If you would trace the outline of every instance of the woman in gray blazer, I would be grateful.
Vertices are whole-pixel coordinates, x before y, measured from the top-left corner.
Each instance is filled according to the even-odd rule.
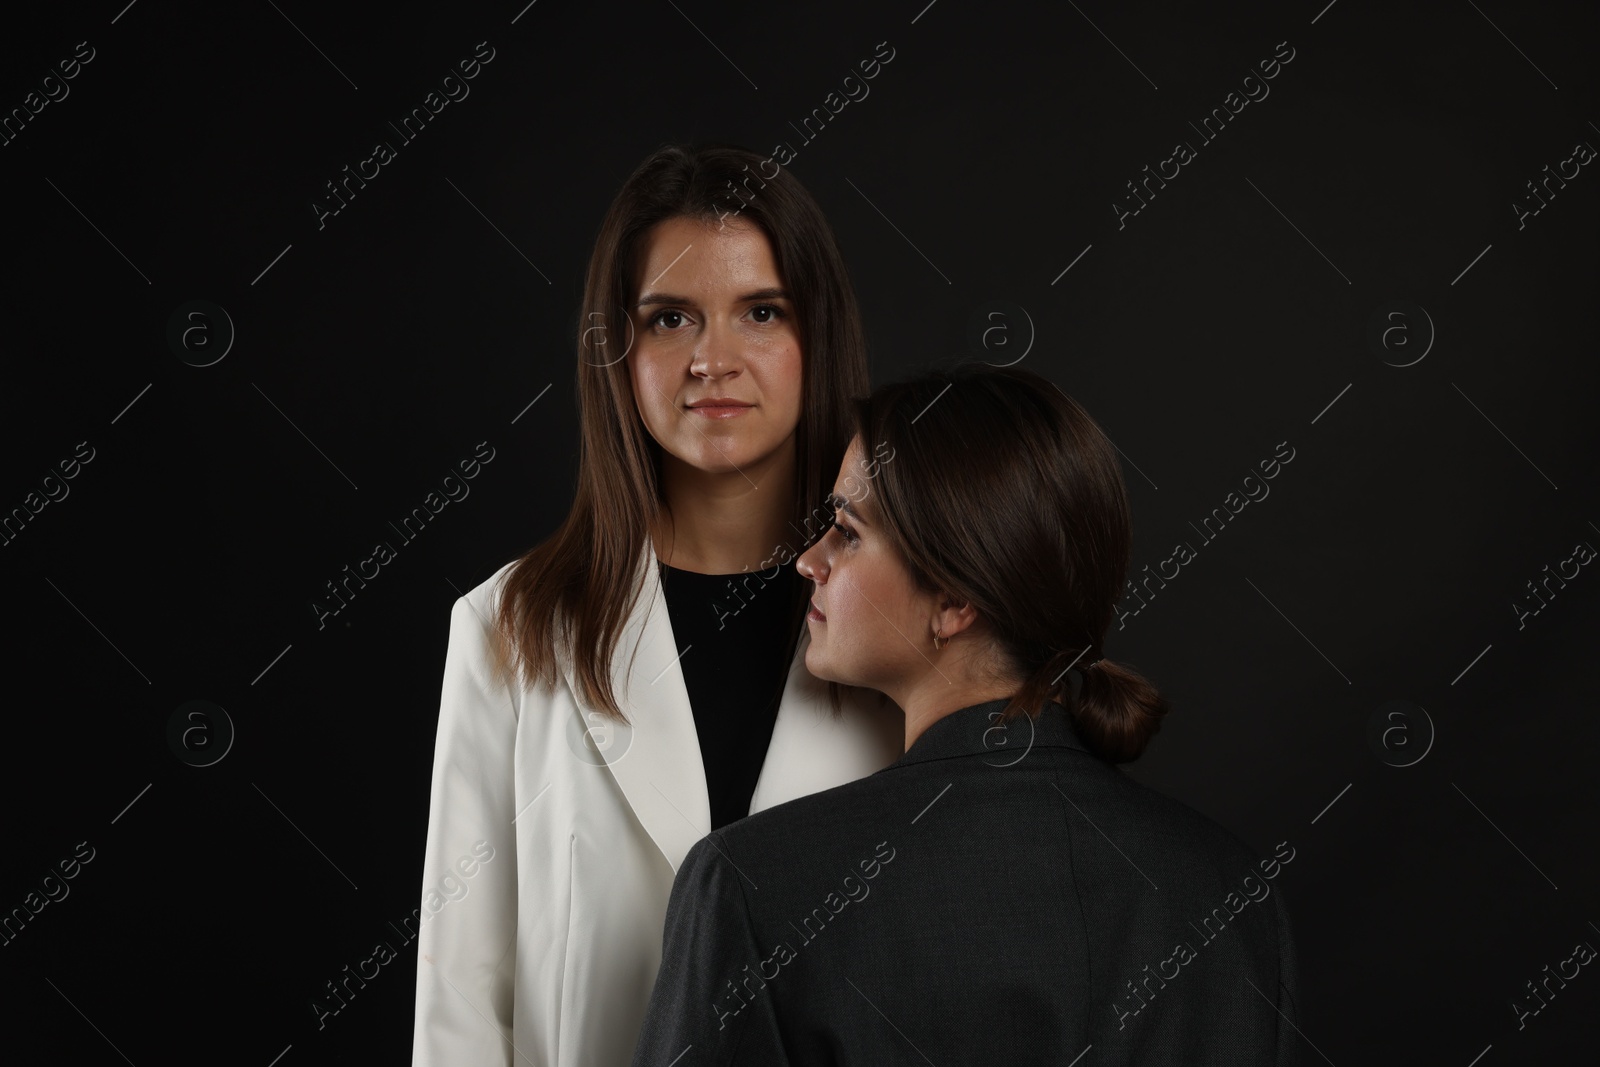
[[[660,969],[633,1061],[636,1067],[726,1064],[1122,1064],[1221,1065],[1298,1063],[1296,955],[1279,875],[1295,854],[1286,842],[1265,858],[1202,814],[1131,779],[1115,767],[1140,755],[1168,708],[1149,681],[1100,654],[1130,560],[1131,518],[1114,447],[1080,406],[1045,379],[1019,368],[968,367],[878,389],[855,407],[855,434],[834,487],[835,527],[796,561],[813,590],[805,665],[817,677],[879,689],[904,711],[905,754],[888,767],[852,783],[775,806],[709,834],[690,850],[671,890]]]

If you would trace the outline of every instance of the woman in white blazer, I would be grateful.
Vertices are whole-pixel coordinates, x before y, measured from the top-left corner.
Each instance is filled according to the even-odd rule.
[[[664,146],[635,169],[604,217],[588,269],[578,332],[576,383],[582,435],[576,496],[566,520],[551,536],[460,598],[452,609],[436,743],[424,868],[413,1063],[419,1067],[623,1065],[630,1060],[660,962],[663,922],[675,872],[692,845],[713,830],[712,811],[741,816],[872,774],[900,755],[901,713],[872,692],[818,681],[805,670],[807,585],[780,577],[829,523],[828,494],[848,441],[848,400],[868,390],[864,334],[845,267],[820,209],[796,180],[772,160],[731,146]],[[777,655],[717,663],[716,655],[755,634]],[[726,576],[729,596],[689,606],[678,591]]]

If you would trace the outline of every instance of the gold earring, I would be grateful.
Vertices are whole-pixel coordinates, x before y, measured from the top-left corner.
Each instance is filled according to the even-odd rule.
[[[951,638],[947,637],[943,638],[944,644],[940,644],[941,636],[936,630],[933,639],[933,643],[936,650],[942,650],[944,646],[948,644]]]

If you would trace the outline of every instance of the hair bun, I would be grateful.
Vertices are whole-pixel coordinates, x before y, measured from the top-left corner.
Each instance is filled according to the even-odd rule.
[[[1079,735],[1096,755],[1113,764],[1130,762],[1138,757],[1158,731],[1170,706],[1155,687],[1139,673],[1102,657],[1089,666],[1101,669],[1086,672],[1082,678],[1082,686],[1068,707]]]

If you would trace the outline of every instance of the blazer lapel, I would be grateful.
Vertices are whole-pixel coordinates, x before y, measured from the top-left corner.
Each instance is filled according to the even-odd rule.
[[[832,717],[826,683],[812,675],[805,665],[805,654],[812,637],[808,627],[801,632],[763,767],[751,800],[750,814],[864,777],[889,765],[902,754],[905,715],[891,702],[877,703],[879,694],[867,690],[856,696],[846,688],[840,720]]]
[[[697,732],[655,560],[653,544],[647,537],[638,563],[645,583],[619,638],[611,663],[612,690],[629,723],[618,723],[598,715],[579,698],[568,660],[561,666],[581,715],[589,725],[589,736],[636,816],[676,873],[690,848],[711,831],[708,792]],[[752,812],[859,778],[885,767],[900,755],[900,720],[895,708],[882,729],[883,715],[847,703],[844,720],[834,721],[829,714],[825,684],[806,671],[803,654],[811,636],[803,632],[786,682],[767,755],[751,803]]]
[[[676,872],[691,846],[710,832],[709,798],[698,737],[657,568],[653,544],[647,536],[638,564],[644,584],[611,659],[612,690],[629,723],[621,724],[606,720],[610,743],[597,746],[638,819]]]

